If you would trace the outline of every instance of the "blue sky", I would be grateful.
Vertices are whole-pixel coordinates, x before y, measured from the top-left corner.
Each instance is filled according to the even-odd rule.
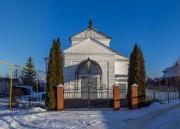
[[[70,46],[69,37],[87,28],[90,17],[90,13],[92,15],[95,28],[112,37],[112,41],[110,47],[119,53],[127,57],[129,57],[135,43],[138,43],[144,54],[147,75],[151,77],[160,76],[162,75],[162,70],[167,67],[172,65],[180,56],[180,0],[135,0],[25,0],[0,0],[0,61],[8,62],[20,65],[25,65],[27,58],[31,56],[37,69],[45,70],[44,57],[48,56],[54,38],[60,37],[62,51]]]

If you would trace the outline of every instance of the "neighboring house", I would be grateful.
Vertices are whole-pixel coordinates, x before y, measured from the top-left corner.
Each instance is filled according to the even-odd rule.
[[[8,78],[0,77],[0,92],[3,93],[9,93],[10,89],[10,78]],[[18,79],[12,79],[13,83],[12,85],[18,85]]]
[[[19,85],[13,85],[13,94],[14,96],[27,95],[32,95],[33,93],[33,89],[32,91],[33,87],[31,86],[25,85],[27,86]]]
[[[81,93],[84,91],[96,92],[112,90],[114,84],[116,83],[120,84],[121,89],[122,88],[127,88],[128,71],[129,63],[129,59],[116,52],[109,47],[112,38],[94,28],[93,25],[92,20],[90,20],[89,25],[89,27],[81,32],[69,38],[71,43],[71,47],[63,51],[64,75],[64,84],[65,92],[68,91],[68,92],[73,91]]]
[[[170,86],[180,86],[180,60],[177,60],[175,64],[173,66],[169,67],[167,67],[164,71],[163,69],[163,74],[164,74],[161,78],[161,85]]]
[[[157,77],[153,78],[147,77],[146,80],[146,86],[149,87],[156,86],[160,86],[161,84],[160,83],[160,79]]]

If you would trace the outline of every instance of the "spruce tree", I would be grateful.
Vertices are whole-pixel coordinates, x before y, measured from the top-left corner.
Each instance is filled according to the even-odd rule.
[[[47,78],[46,95],[46,108],[50,110],[54,110],[56,109],[57,97],[57,93],[56,86],[59,84],[64,84],[63,79],[63,71],[62,58],[60,44],[60,39],[58,38],[56,42],[54,39],[53,44],[50,52],[48,64]]]
[[[27,68],[24,68],[20,77],[22,81],[23,84],[26,85],[33,86],[33,89],[36,89],[37,78],[36,74],[35,67],[34,65],[31,57],[30,56],[27,60],[27,62],[25,66],[27,67]],[[29,68],[30,69],[26,69],[28,68]]]
[[[146,101],[146,81],[145,83],[146,77],[145,67],[144,63],[145,63],[144,59],[143,54],[140,48],[136,43],[133,50],[133,51],[130,56],[129,64],[128,75],[128,84],[129,98],[130,96],[131,90],[131,86],[134,82],[135,83],[138,85],[138,103],[140,103],[144,101]]]

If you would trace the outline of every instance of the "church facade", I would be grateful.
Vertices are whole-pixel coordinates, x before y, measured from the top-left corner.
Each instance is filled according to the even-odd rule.
[[[120,84],[120,87],[124,89],[127,88],[128,69],[129,65],[129,59],[119,54],[110,48],[111,37],[110,37],[103,33],[93,27],[93,23],[90,19],[89,26],[86,30],[85,30],[69,38],[71,43],[71,47],[63,51],[64,79],[64,90],[70,92],[70,91],[74,92],[74,91],[82,93],[84,91],[95,92],[112,90],[113,86],[115,83]]]

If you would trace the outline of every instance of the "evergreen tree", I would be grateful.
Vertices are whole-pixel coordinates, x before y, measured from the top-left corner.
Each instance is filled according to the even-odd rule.
[[[134,49],[130,56],[129,64],[128,75],[128,84],[129,98],[130,96],[131,90],[131,86],[134,82],[135,83],[138,85],[138,102],[140,103],[146,100],[146,84],[145,79],[146,81],[146,75],[144,61],[145,63],[144,59],[143,54],[140,48],[137,44],[135,44]]]
[[[60,44],[60,39],[58,38],[56,42],[54,39],[52,47],[50,52],[48,65],[47,78],[46,95],[46,108],[50,110],[55,110],[57,105],[56,106],[57,100],[57,93],[56,86],[60,84],[64,84],[63,77],[63,71],[62,58]]]
[[[35,89],[37,84],[36,85],[37,80],[36,71],[35,70],[35,66],[34,65],[31,57],[30,56],[27,60],[27,62],[25,66],[29,68],[30,69],[25,68],[23,69],[21,77],[22,83],[25,85],[33,86],[33,89]]]

